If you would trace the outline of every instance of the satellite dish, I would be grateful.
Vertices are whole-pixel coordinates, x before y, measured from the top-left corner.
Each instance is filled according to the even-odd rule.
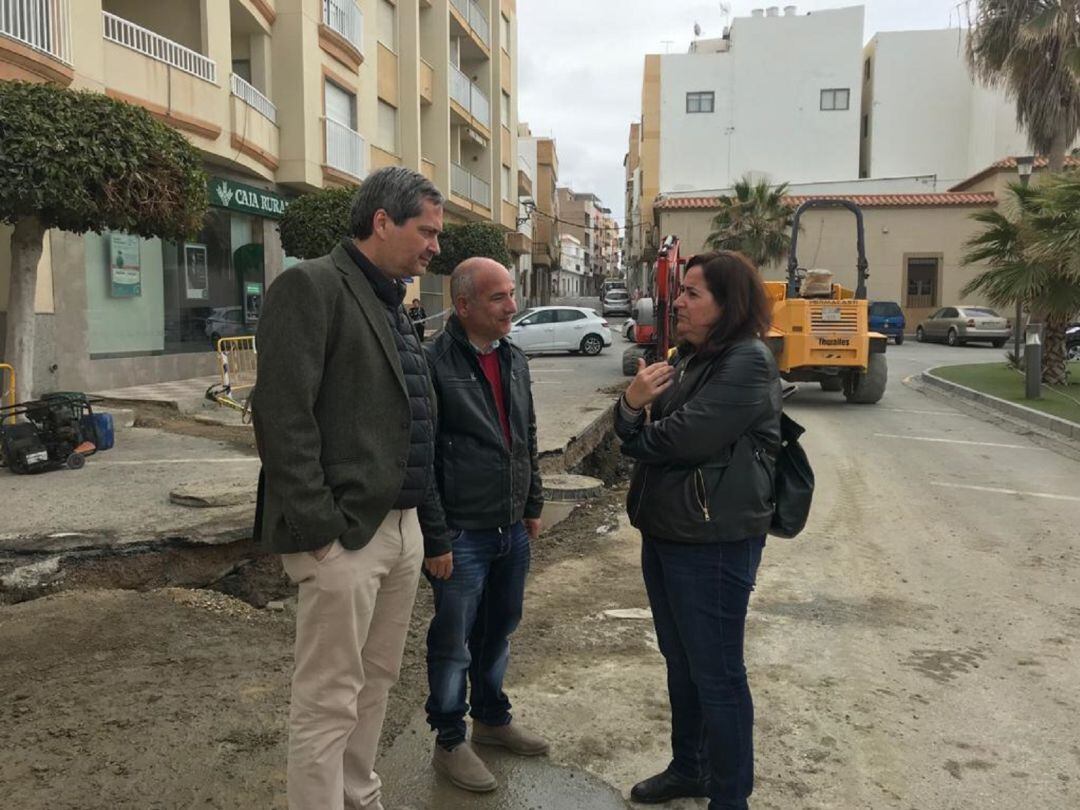
[[[693,27],[694,35],[697,36],[701,36],[702,31],[699,23],[695,23]]]

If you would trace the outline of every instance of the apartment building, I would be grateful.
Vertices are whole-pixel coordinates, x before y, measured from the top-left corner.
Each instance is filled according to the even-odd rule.
[[[560,261],[557,269],[552,271],[551,282],[551,293],[553,297],[563,299],[592,295],[591,279],[586,248],[577,237],[568,233],[561,233],[560,238]]]
[[[35,379],[40,390],[105,388],[212,374],[216,368],[211,338],[253,332],[265,286],[294,261],[282,251],[276,223],[295,195],[332,185],[357,186],[372,169],[401,164],[425,173],[447,194],[447,222],[488,221],[516,231],[520,189],[517,152],[517,20],[515,0],[95,0],[0,0],[0,79],[43,81],[99,92],[141,106],[185,135],[202,154],[210,181],[211,209],[198,236],[181,244],[120,234],[48,234],[40,272]],[[137,295],[117,296],[107,279],[118,249],[142,278]],[[446,279],[426,276],[409,292],[422,295],[430,313],[444,308]],[[7,306],[9,229],[0,225],[0,310]]]
[[[860,177],[880,178],[914,174],[935,175],[944,188],[954,184],[1009,155],[1029,154],[1027,136],[1017,127],[1015,106],[1000,88],[989,88],[972,79],[965,57],[967,31],[957,29],[942,30],[878,32],[866,45],[863,54],[863,83],[860,140]]]
[[[589,276],[584,295],[599,295],[604,277],[614,276],[619,266],[618,225],[612,217],[610,208],[604,207],[596,195],[589,192],[579,192],[567,187],[557,188],[560,210],[560,233],[574,235],[584,252],[584,263]]]
[[[541,305],[548,304],[552,295],[552,272],[558,266],[560,247],[558,224],[560,210],[557,189],[559,165],[555,140],[551,138],[534,136],[526,123],[519,125],[519,151],[525,158],[526,164],[535,169],[532,178],[532,199],[524,207],[531,220],[532,228],[532,240],[531,271],[528,283],[526,298],[530,305]]]

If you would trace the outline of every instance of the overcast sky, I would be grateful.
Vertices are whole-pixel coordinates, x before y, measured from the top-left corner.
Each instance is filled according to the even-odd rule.
[[[630,123],[639,119],[643,62],[645,53],[686,53],[695,22],[701,25],[704,37],[719,36],[728,20],[718,1],[690,0],[518,0],[519,119],[529,123],[534,135],[556,137],[560,167],[559,182],[578,191],[596,193],[622,225],[625,180],[622,162],[626,150]],[[865,41],[880,31],[957,27],[961,19],[957,0],[865,0],[866,20]],[[858,4],[839,0],[726,0],[734,16],[749,16],[751,8],[796,4],[799,13]]]

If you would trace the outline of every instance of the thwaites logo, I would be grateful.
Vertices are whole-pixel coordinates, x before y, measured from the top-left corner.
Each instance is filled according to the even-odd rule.
[[[843,347],[851,345],[849,338],[819,338],[819,345],[824,346],[839,346]]]

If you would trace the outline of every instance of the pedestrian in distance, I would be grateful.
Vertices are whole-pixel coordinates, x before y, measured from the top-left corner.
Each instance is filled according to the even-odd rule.
[[[423,343],[425,332],[425,322],[427,318],[427,314],[421,303],[420,298],[414,298],[408,311],[408,315],[416,330],[419,341]]]
[[[294,671],[291,688],[287,773],[289,810],[382,810],[380,780],[373,767],[390,689],[397,679],[424,554],[440,555],[439,537],[423,538],[418,515],[436,500],[433,473],[436,403],[421,346],[403,305],[404,278],[422,274],[437,252],[443,221],[443,196],[424,176],[394,166],[369,175],[352,203],[349,234],[327,256],[303,262],[283,273],[269,286],[258,328],[258,383],[253,402],[253,421],[262,465],[255,532],[265,548],[280,554],[285,571],[298,588]]]
[[[435,770],[463,789],[478,792],[494,790],[498,783],[472,746],[499,746],[524,757],[547,753],[548,742],[512,718],[510,700],[502,689],[509,658],[509,639],[521,620],[531,544],[541,532],[542,493],[530,375],[526,355],[507,340],[515,308],[513,279],[507,269],[491,259],[475,258],[462,262],[451,276],[451,295],[455,310],[442,333],[425,347],[437,397],[440,416],[435,466],[442,513],[427,513],[442,519],[422,524],[424,532],[440,538],[451,532],[459,532],[449,553],[425,560],[425,571],[433,589],[435,610],[427,636],[427,665],[430,694],[426,704],[428,722],[436,736],[432,762]],[[466,713],[472,716],[471,741],[466,739]]]
[[[781,387],[774,357],[761,339],[770,325],[770,306],[757,269],[741,254],[724,251],[690,258],[674,308],[679,347],[672,362],[640,363],[638,373],[616,405],[615,422],[623,453],[636,461],[627,501],[629,520],[642,534],[642,570],[660,650],[665,660],[671,713],[672,761],[663,771],[633,786],[631,800],[658,804],[680,797],[708,797],[710,810],[746,810],[753,787],[753,706],[744,663],[743,646],[746,612],[773,514],[775,456],[780,447]]]

